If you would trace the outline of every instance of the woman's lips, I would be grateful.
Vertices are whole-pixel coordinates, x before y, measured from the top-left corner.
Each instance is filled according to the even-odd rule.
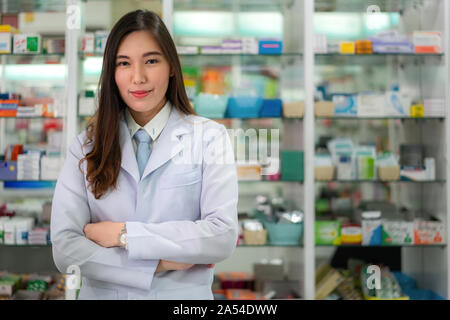
[[[139,98],[143,98],[147,96],[151,91],[152,90],[140,90],[136,91],[130,91],[131,94],[135,97],[141,99]]]

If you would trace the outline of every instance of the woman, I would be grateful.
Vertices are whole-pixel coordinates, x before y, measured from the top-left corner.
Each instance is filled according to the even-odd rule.
[[[160,18],[152,12],[138,10],[125,15],[113,27],[106,45],[99,91],[99,106],[93,121],[71,144],[64,166],[59,176],[53,199],[51,229],[54,262],[63,274],[71,264],[80,266],[82,281],[79,299],[212,299],[213,264],[225,259],[233,253],[237,239],[237,180],[232,147],[225,127],[195,115],[185,92],[180,65],[174,43]]]

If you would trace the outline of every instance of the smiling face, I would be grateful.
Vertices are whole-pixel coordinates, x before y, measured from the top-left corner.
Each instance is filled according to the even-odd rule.
[[[171,74],[169,63],[164,56],[158,43],[151,33],[147,31],[135,31],[126,36],[121,42],[116,55],[115,80],[121,96],[123,100],[127,105],[132,116],[139,125],[143,126],[149,121],[162,109],[166,102],[166,94]]]

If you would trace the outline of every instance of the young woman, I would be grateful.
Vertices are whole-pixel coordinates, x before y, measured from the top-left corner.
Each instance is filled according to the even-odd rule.
[[[213,264],[225,259],[231,255],[236,245],[238,232],[237,215],[238,187],[232,147],[225,127],[207,119],[195,115],[185,92],[180,65],[173,40],[160,18],[152,12],[138,10],[125,15],[113,26],[106,45],[99,89],[99,105],[93,121],[89,124],[87,130],[78,136],[71,145],[63,168],[58,179],[53,199],[51,227],[54,263],[63,274],[70,265],[80,266],[82,281],[79,299],[212,299]]]

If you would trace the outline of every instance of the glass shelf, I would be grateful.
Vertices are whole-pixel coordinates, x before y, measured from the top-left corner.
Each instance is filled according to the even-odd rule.
[[[278,184],[285,183],[293,183],[302,184],[305,182],[301,181],[292,181],[274,180],[238,180],[239,183],[274,183],[272,184],[280,183]]]
[[[439,183],[446,183],[446,180],[441,179],[435,180],[420,181],[400,180],[387,181],[377,180],[340,180],[334,179],[332,180],[327,181],[319,180],[315,180],[315,182],[320,183],[328,183],[332,182],[341,183],[407,183],[418,184]]]
[[[277,245],[273,244],[255,245],[251,245],[241,244],[236,247],[238,248],[256,248],[273,247],[278,247],[299,248],[303,248],[303,245],[299,244],[291,245]]]
[[[61,57],[65,56],[65,53],[0,53],[0,58],[1,56],[16,57],[49,57],[56,56]]]
[[[64,116],[53,117],[41,116],[24,116],[10,117],[6,117],[0,116],[0,119],[64,119]]]
[[[442,53],[389,53],[383,53],[361,54],[351,54],[331,53],[315,53],[315,56],[319,58],[322,57],[349,57],[353,58],[354,57],[392,57],[390,56],[397,57],[403,57],[401,56],[408,57],[442,57],[446,54]]]
[[[21,1],[13,0],[3,0],[3,8],[7,9],[4,13],[32,12],[66,12],[66,2],[59,0],[19,0]]]
[[[403,247],[415,247],[419,248],[434,247],[434,248],[439,247],[445,248],[447,244],[428,244],[424,245],[414,244],[408,244],[388,245],[371,245],[351,244],[331,245],[327,245],[317,244],[314,246],[319,247],[348,247],[369,248],[377,248],[384,247],[382,248]]]
[[[51,247],[51,244],[0,244],[0,248],[3,247],[20,247],[37,248],[46,248]]]
[[[324,119],[327,120],[416,120],[420,121],[427,120],[443,120],[446,118],[444,117],[422,117],[418,118],[406,117],[382,117],[384,116],[378,117],[360,117],[350,116],[352,117],[346,116],[329,116],[331,117],[323,116],[316,116],[315,119],[320,120]]]

